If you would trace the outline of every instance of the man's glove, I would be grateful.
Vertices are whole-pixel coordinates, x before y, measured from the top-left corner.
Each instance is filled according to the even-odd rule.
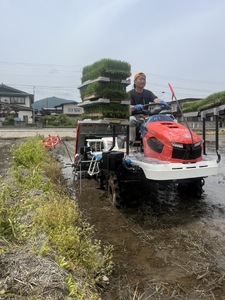
[[[164,105],[167,109],[171,109],[171,108],[166,101],[162,100],[160,100],[160,104]]]
[[[138,111],[142,111],[143,109],[143,105],[139,104],[138,104],[134,106],[134,110]]]

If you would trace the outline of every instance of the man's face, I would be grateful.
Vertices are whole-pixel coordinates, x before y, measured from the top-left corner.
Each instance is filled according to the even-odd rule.
[[[136,87],[143,88],[145,87],[146,83],[146,77],[144,75],[140,75],[135,81]]]

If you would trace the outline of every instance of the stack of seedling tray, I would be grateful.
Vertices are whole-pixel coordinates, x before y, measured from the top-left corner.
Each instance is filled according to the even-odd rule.
[[[82,84],[78,88],[80,91],[82,102],[78,105],[84,108],[83,118],[100,119],[128,119],[129,115],[129,100],[126,88],[130,83],[130,79],[128,79],[131,75],[131,66],[127,62],[109,59],[103,59],[83,68],[82,76],[81,80]]]

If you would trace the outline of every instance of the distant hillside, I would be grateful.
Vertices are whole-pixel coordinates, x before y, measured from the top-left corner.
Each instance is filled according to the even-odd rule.
[[[78,103],[78,102],[71,100],[67,100],[62,98],[58,98],[53,96],[54,97],[50,97],[46,98],[36,101],[33,103],[32,108],[34,108],[40,110],[43,108],[53,108],[58,105],[65,103]]]

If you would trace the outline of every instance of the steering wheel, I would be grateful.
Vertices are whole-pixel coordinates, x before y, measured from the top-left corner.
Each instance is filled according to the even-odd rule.
[[[149,103],[145,105],[143,105],[144,110],[149,116],[161,113],[164,113],[165,114],[171,111],[171,108],[167,107],[169,106],[164,104],[158,103],[157,103],[151,102],[153,103]]]

